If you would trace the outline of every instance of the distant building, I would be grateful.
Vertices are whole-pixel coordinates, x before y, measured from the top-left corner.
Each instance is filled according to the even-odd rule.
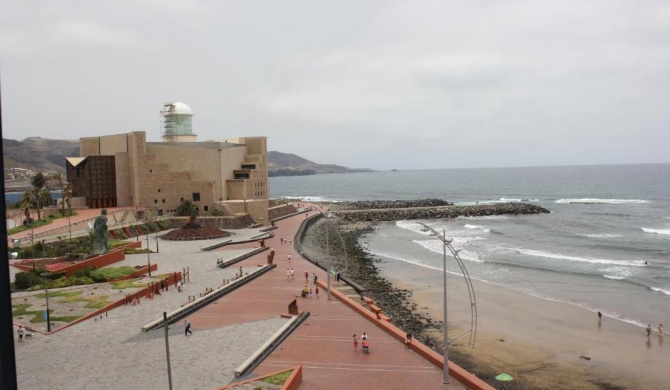
[[[91,208],[112,207],[139,207],[152,210],[158,215],[173,213],[182,201],[190,200],[198,207],[200,215],[210,215],[217,209],[227,215],[249,214],[257,223],[268,223],[268,186],[266,137],[250,137],[202,142],[197,142],[192,130],[192,110],[184,103],[168,103],[161,112],[164,119],[163,142],[146,142],[146,133],[141,131],[107,136],[80,138],[80,157],[67,158],[67,177],[73,188],[73,196]]]

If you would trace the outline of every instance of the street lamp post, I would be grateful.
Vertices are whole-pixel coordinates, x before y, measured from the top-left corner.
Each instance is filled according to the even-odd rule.
[[[34,227],[32,217],[32,212],[30,218],[31,233],[31,237],[32,255],[32,260],[33,258],[32,265],[33,270],[34,272],[36,268],[35,265],[35,256],[34,237]]]
[[[49,279],[48,278],[49,273],[45,271],[41,274],[45,279],[45,290],[46,304],[45,319],[47,323],[47,332],[51,332],[50,317],[49,309],[48,288]]]
[[[445,237],[445,232],[443,229],[443,233],[441,237],[439,237],[443,244],[443,288],[444,320],[444,347],[443,351],[444,361],[444,383],[447,384],[449,383],[448,350],[448,344],[447,321],[447,279],[446,256],[446,249],[447,243]]]
[[[72,240],[71,221],[71,216],[72,212],[71,205],[68,201],[68,221],[69,239],[69,240],[70,245]]]
[[[149,239],[149,234],[147,234],[147,239],[146,237],[147,245],[147,252],[148,270],[148,274],[150,278],[151,276],[150,259]]]
[[[443,243],[443,308],[444,312],[443,325],[444,340],[443,347],[444,373],[443,384],[450,384],[449,374],[448,359],[448,341],[447,316],[447,311],[448,307],[447,300],[447,280],[446,255],[447,245],[450,241],[445,238],[446,232],[443,230],[442,234],[438,233],[437,231],[423,223],[420,223],[423,227],[431,232],[430,235],[438,238]]]

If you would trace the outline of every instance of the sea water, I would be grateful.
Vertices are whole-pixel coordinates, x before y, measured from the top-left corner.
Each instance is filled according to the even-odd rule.
[[[294,177],[275,177],[270,179],[271,197],[292,197],[318,201],[423,199],[436,198],[464,205],[504,202],[525,202],[538,205],[550,210],[551,214],[512,216],[500,216],[380,223],[373,234],[362,239],[373,256],[442,270],[442,243],[427,234],[417,222],[423,222],[451,238],[472,279],[526,293],[544,299],[562,301],[642,326],[670,323],[670,164],[626,165],[425,170],[322,175]],[[448,272],[459,273],[457,263],[449,261]]]

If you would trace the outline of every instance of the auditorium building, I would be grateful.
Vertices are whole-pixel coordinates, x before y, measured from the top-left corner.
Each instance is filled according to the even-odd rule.
[[[73,189],[72,202],[83,203],[90,208],[115,207],[135,207],[154,215],[162,215],[174,212],[180,203],[186,200],[192,201],[201,215],[238,215],[247,214],[258,223],[267,223],[269,198],[267,163],[267,137],[249,137],[198,142],[192,130],[192,110],[185,104],[177,102],[165,104],[161,112],[163,119],[162,142],[146,142],[146,132],[141,131],[80,139],[80,156],[67,158],[67,178]]]

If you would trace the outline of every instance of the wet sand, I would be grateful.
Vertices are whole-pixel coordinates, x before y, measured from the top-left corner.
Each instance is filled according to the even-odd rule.
[[[475,348],[469,348],[466,337],[449,349],[454,361],[460,360],[463,367],[485,379],[502,372],[509,373],[518,380],[507,385],[509,389],[667,389],[670,378],[670,335],[664,341],[656,332],[648,339],[643,328],[604,316],[600,321],[596,313],[561,302],[549,301],[511,290],[475,281],[474,286],[477,304],[478,320]],[[398,287],[413,291],[412,301],[416,303],[419,311],[423,311],[435,320],[443,320],[443,296],[441,272],[394,260],[385,260],[378,264],[381,275]],[[450,339],[470,328],[469,300],[463,277],[450,275],[448,279],[448,318]]]

